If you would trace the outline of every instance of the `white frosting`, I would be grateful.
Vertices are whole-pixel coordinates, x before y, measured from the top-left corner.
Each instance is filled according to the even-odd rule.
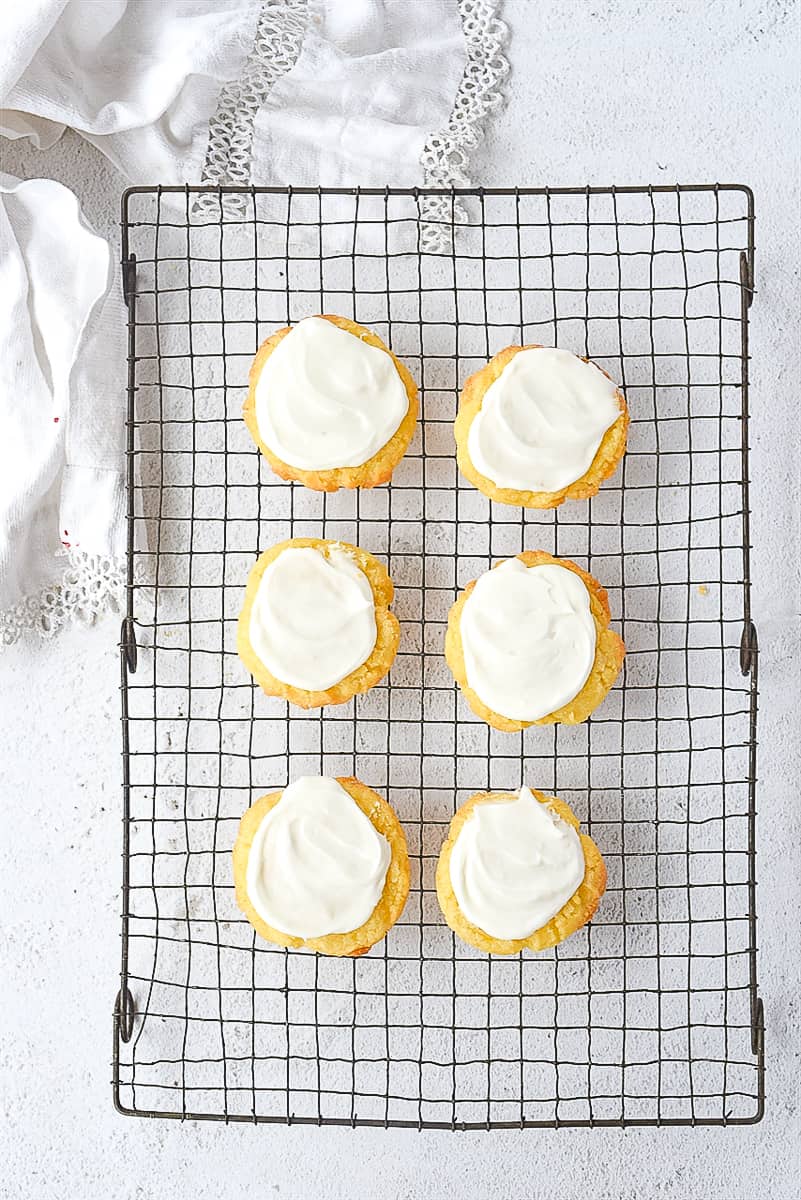
[[[477,804],[463,826],[452,849],[449,866],[452,886],[461,910],[470,921],[492,937],[503,939],[524,939],[546,924],[576,892],[584,877],[586,863],[577,831],[545,803],[539,802],[528,788],[522,787],[517,797]]]
[[[260,436],[268,448],[285,463],[306,470],[323,470],[362,465],[381,449],[395,433],[408,410],[408,395],[390,354],[318,316],[303,319],[277,345],[264,364],[256,386],[255,409]]]
[[[483,396],[481,407],[470,425],[468,440],[469,456],[479,472],[498,486],[522,491],[553,492],[571,485],[588,471],[605,433],[621,415],[616,386],[597,367],[562,349],[543,347],[518,351]]]
[[[247,894],[260,917],[275,929],[295,937],[313,938],[356,930],[367,921],[381,898],[391,857],[390,845],[337,780],[324,777],[302,777],[287,787],[257,829],[248,857],[246,876]]]
[[[260,581],[252,609],[249,631],[252,648],[274,677],[292,686],[311,691],[325,690],[342,680],[367,660],[375,645],[377,633],[373,592],[368,578],[346,550],[331,545],[327,558],[315,547],[289,547],[268,565]]]
[[[596,630],[590,607],[589,593],[579,575],[554,563],[528,567],[518,558],[508,560],[481,576],[463,606],[460,627],[467,682],[485,704],[495,712],[512,720],[534,721],[551,714],[576,697],[589,676],[595,657]]]

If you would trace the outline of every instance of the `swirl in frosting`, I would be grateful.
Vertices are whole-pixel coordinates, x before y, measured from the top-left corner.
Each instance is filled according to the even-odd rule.
[[[517,557],[503,562],[480,577],[466,600],[461,614],[460,629],[467,682],[483,703],[494,712],[512,720],[533,722],[557,711],[577,696],[588,678],[594,662],[597,636],[588,591],[578,574],[554,562],[529,567]]]
[[[287,547],[269,564],[263,574],[253,603],[249,632],[252,649],[274,677],[292,686],[310,691],[323,691],[344,679],[369,658],[377,639],[374,597],[369,579],[346,549],[329,546],[327,556],[314,547]]]
[[[250,901],[261,918],[274,929],[304,939],[356,931],[370,918],[382,895],[391,858],[390,844],[336,779],[314,776],[300,778],[288,786],[258,826],[248,855],[246,885]]]
[[[605,433],[621,415],[617,386],[596,366],[561,348],[533,347],[517,351],[485,393],[468,433],[468,449],[472,462],[482,475],[499,487],[532,492],[556,492],[579,480],[589,470]]]
[[[497,794],[475,805],[460,831],[450,854],[449,869],[453,892],[466,918],[490,937],[501,939],[525,939],[548,923],[577,891],[585,874],[585,856],[576,830],[524,786],[517,795]]]
[[[392,438],[408,411],[409,397],[390,354],[321,317],[309,317],[299,322],[273,349],[262,368],[256,385],[255,402],[256,419],[262,441],[282,461],[297,468],[314,471],[360,466],[369,460]]]

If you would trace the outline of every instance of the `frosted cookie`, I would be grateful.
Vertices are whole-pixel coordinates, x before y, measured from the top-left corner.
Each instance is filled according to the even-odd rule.
[[[505,348],[464,384],[455,425],[458,464],[463,474],[487,497],[505,504],[544,509],[557,507],[566,499],[584,499],[596,494],[602,482],[614,472],[625,450],[629,417],[623,394],[607,373],[590,361],[558,348],[533,345]]]
[[[311,489],[322,491],[373,486],[387,482],[412,440],[418,409],[417,388],[409,372],[375,333],[344,317],[325,315],[306,318],[296,325],[278,330],[261,345],[250,371],[249,390],[242,413],[249,432],[275,472],[283,479],[299,481]]]
[[[394,588],[385,567],[368,552],[339,541],[297,537],[276,545],[261,555],[250,572],[237,633],[237,649],[242,662],[267,694],[281,697],[305,709],[343,703],[356,694],[366,692],[387,674],[396,654],[400,635],[399,621],[389,610]]]
[[[481,793],[473,796],[454,815],[437,863],[436,881],[438,900],[449,927],[465,942],[487,953],[512,954],[527,949],[538,951],[558,944],[585,924],[594,915],[606,885],[606,867],[596,844],[587,836],[578,834],[579,822],[566,803],[522,787],[518,793]]]
[[[533,724],[582,723],[606,696],[618,674],[626,651],[622,641],[609,627],[611,617],[607,593],[598,581],[571,561],[556,558],[543,551],[528,551],[500,563],[465,588],[450,610],[445,645],[445,658],[471,709],[496,729],[515,732]]]
[[[283,790],[263,796],[242,816],[232,857],[237,905],[260,936],[280,946],[311,949],[326,955],[359,956],[384,937],[403,911],[409,891],[410,869],[404,833],[391,806],[378,794],[355,778],[314,777],[301,777]]]

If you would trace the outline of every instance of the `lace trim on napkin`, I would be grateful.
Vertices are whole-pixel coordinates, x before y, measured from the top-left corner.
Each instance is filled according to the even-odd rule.
[[[256,116],[272,86],[296,64],[309,23],[308,0],[265,0],[259,16],[253,47],[240,77],[225,84],[220,93],[217,108],[209,123],[209,140],[201,182],[214,186],[250,184],[253,136]],[[481,143],[484,118],[501,107],[505,98],[500,86],[510,70],[503,51],[510,35],[507,26],[497,18],[501,0],[457,0],[467,49],[467,62],[446,127],[430,135],[420,157],[426,187],[468,187],[472,183],[467,173],[470,153]],[[468,221],[464,203],[436,197],[421,198],[421,247],[424,252],[445,253],[451,248],[453,225]],[[226,215],[243,216],[248,198],[243,196],[224,197]],[[219,214],[219,199],[214,196],[200,197],[196,202],[194,212]]]
[[[293,67],[299,56],[308,26],[308,0],[265,0],[260,13],[252,49],[239,78],[226,83],[221,90],[216,110],[209,122],[209,139],[201,183],[216,186],[248,186],[251,182],[252,145],[256,116],[272,86]],[[244,215],[247,197],[234,195],[223,198],[226,215]],[[219,214],[219,199],[213,196],[200,196],[194,211]]]
[[[487,116],[501,107],[505,98],[500,86],[509,72],[509,63],[502,53],[510,35],[507,26],[497,18],[498,0],[458,0],[467,50],[467,62],[447,126],[429,137],[420,158],[424,171],[424,185],[428,187],[468,187],[472,184],[468,173],[469,155],[480,143],[484,135],[483,122]],[[429,253],[444,253],[451,249],[454,224],[467,223],[467,211],[462,201],[439,197],[422,197],[420,207],[422,222],[421,249]]]
[[[90,626],[102,615],[108,612],[123,612],[126,578],[125,559],[90,554],[75,550],[65,551],[55,556],[66,560],[64,573],[60,581],[22,600],[12,608],[0,614],[0,646],[15,643],[23,633],[36,633],[45,638],[51,637],[70,621],[77,621]]]

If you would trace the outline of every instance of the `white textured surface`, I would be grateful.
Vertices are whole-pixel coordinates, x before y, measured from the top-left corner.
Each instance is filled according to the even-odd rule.
[[[0,1133],[1,1195],[28,1200],[235,1197],[421,1197],[682,1197],[785,1200],[795,1193],[798,1171],[799,879],[801,740],[799,717],[801,554],[799,519],[799,193],[797,72],[799,5],[785,0],[664,3],[507,0],[515,72],[511,100],[477,159],[473,177],[486,183],[556,184],[730,181],[751,183],[757,196],[757,295],[752,312],[752,473],[754,612],[759,631],[761,684],[758,894],[761,992],[766,1012],[768,1115],[755,1128],[450,1134],[209,1126],[125,1120],[112,1112],[110,1098],[111,1013],[119,951],[120,805],[117,620],[92,632],[68,632],[52,645],[22,644],[3,654],[0,698],[6,731],[1,771],[6,833],[0,848],[5,1019],[0,1030],[4,1117]],[[75,188],[96,226],[114,236],[120,181],[91,148],[69,137],[44,155],[19,144],[4,152],[3,168],[22,176],[49,175]]]

